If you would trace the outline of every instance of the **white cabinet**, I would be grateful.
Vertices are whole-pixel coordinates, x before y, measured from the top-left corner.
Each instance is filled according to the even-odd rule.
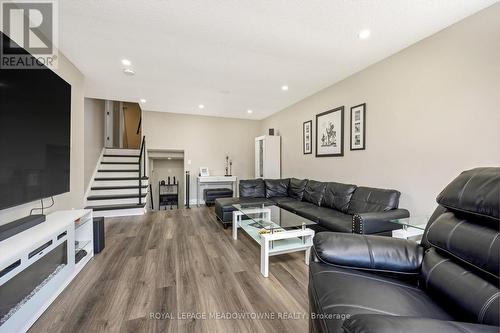
[[[268,135],[255,138],[255,178],[276,179],[281,178],[281,136],[266,136]]]
[[[46,221],[0,242],[0,333],[26,332],[89,261],[93,256],[93,218],[91,210],[72,210],[70,211],[57,211],[46,216]]]

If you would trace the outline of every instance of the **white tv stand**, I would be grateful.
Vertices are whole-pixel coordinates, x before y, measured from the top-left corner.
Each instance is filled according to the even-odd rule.
[[[26,332],[89,261],[93,256],[93,218],[91,210],[71,210],[52,213],[46,216],[46,221],[7,239],[0,241],[0,333]],[[76,253],[83,249],[87,254],[76,263]]]

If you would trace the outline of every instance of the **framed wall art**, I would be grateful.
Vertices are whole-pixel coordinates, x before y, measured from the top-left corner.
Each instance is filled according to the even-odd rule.
[[[303,123],[303,154],[312,154],[312,120],[310,120]]]
[[[200,173],[199,173],[201,177],[206,177],[210,176],[210,175],[208,167],[200,167]]]
[[[344,150],[343,148],[344,144],[343,140],[344,124],[344,106],[342,106],[316,115],[316,157],[324,157],[343,156]]]
[[[350,150],[364,150],[366,147],[366,103],[354,106],[350,110]]]

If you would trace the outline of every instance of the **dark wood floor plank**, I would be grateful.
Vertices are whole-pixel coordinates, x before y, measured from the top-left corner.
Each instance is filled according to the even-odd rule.
[[[154,299],[154,304],[149,315],[150,320],[153,320],[154,322],[153,332],[178,332],[177,324],[177,320],[173,319],[173,316],[178,313],[176,287],[174,286],[169,286],[162,288],[157,288],[155,292]],[[169,313],[168,317],[164,315]],[[158,313],[160,315],[158,318]]]
[[[157,256],[158,264],[156,268],[156,272],[155,276],[156,280],[156,288],[162,288],[176,285],[176,249],[174,241],[171,239],[164,239],[160,244],[157,251]]]

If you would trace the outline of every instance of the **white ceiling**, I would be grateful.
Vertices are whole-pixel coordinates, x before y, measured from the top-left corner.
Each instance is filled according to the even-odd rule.
[[[141,97],[147,99],[144,110],[256,119],[264,118],[488,6],[498,1],[495,0],[286,0],[60,0],[60,49],[86,76],[86,97],[138,102]],[[121,62],[123,58],[131,59],[136,76],[123,75]],[[368,27],[372,33],[368,40],[358,40],[358,32]],[[287,93],[281,90],[282,85],[289,85]],[[205,104],[203,111],[198,108],[199,104]],[[254,110],[250,116],[247,109]]]

